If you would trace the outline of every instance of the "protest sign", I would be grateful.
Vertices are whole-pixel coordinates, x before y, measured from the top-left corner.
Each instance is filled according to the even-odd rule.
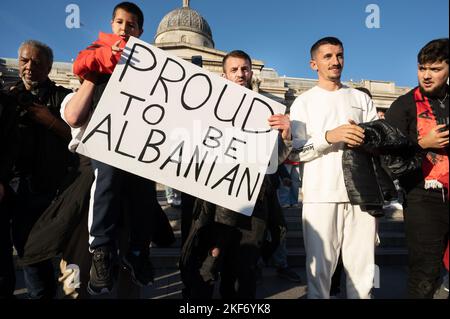
[[[150,179],[246,215],[251,215],[278,136],[277,130],[271,130],[267,120],[271,114],[285,113],[285,106],[168,53],[132,36],[128,42],[120,61],[110,79],[91,119],[77,151],[81,154],[143,177]]]

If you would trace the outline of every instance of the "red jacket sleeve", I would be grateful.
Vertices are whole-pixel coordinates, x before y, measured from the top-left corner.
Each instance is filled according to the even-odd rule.
[[[73,73],[83,78],[87,73],[92,72],[104,74],[111,74],[113,71],[120,58],[120,53],[113,55],[111,48],[114,43],[121,39],[120,37],[110,34],[100,33],[100,38],[87,48],[79,53],[73,65]],[[120,47],[124,47],[126,43],[122,42]]]

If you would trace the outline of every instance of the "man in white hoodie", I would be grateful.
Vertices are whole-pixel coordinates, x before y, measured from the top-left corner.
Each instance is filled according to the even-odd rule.
[[[373,284],[375,264],[374,259],[374,252],[376,231],[375,218],[361,210],[360,206],[350,204],[343,178],[342,155],[344,147],[359,147],[364,141],[364,130],[356,124],[377,119],[377,113],[372,101],[367,94],[341,84],[341,75],[344,64],[344,49],[340,40],[329,36],[318,41],[311,47],[310,67],[318,73],[318,84],[297,98],[291,107],[291,114],[293,141],[293,147],[299,151],[300,161],[304,162],[303,183],[303,210],[302,214],[303,232],[306,251],[306,262],[308,289],[308,298],[329,298],[331,279],[339,258],[339,252],[342,251],[342,258],[347,280],[346,289],[348,298],[370,298]]]

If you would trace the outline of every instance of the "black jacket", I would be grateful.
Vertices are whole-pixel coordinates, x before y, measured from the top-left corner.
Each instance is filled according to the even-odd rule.
[[[27,109],[35,103],[41,104],[49,110],[54,117],[60,119],[60,105],[65,96],[71,91],[62,87],[47,79],[31,92],[26,89],[22,81],[7,89],[8,95],[13,99],[12,103],[18,115],[17,123],[19,136],[18,143],[19,149],[17,158],[14,163],[14,175],[19,181],[16,197],[13,201],[12,230],[13,240],[19,256],[22,256],[25,243],[31,229],[35,222],[50,204],[52,200],[61,188],[69,174],[78,168],[78,156],[68,151],[69,139],[61,137],[53,131],[32,119]]]
[[[279,181],[278,174],[265,175],[255,206],[253,216],[246,216],[203,200],[197,199],[194,204],[192,225],[187,238],[182,248],[179,265],[183,282],[186,286],[194,285],[197,271],[201,273],[208,260],[208,252],[211,247],[228,247],[228,241],[233,241],[234,234],[236,229],[251,230],[254,245],[253,249],[259,251],[259,255],[267,262],[287,232],[285,219],[277,197],[277,189]],[[270,232],[271,242],[267,241],[266,232]],[[241,262],[254,264],[251,258]],[[209,265],[213,268],[218,265]],[[243,265],[248,267],[253,265]]]
[[[12,176],[13,165],[18,153],[18,137],[17,114],[11,98],[6,94],[0,91],[0,183],[7,185]]]
[[[78,159],[76,155],[70,152],[67,147],[69,140],[64,139],[48,129],[30,119],[27,113],[27,106],[34,102],[41,104],[46,106],[53,116],[60,119],[60,105],[64,98],[71,90],[56,85],[53,81],[48,80],[37,88],[37,95],[32,95],[26,90],[22,81],[16,83],[7,93],[13,98],[18,115],[19,147],[19,153],[15,167],[15,175],[21,178],[21,183],[28,182],[27,186],[32,193],[52,194],[56,194],[58,188],[61,184],[69,169],[76,168]]]
[[[390,155],[391,166],[405,162],[404,154],[407,154],[413,145],[398,129],[393,127],[383,120],[378,120],[358,125],[364,129],[365,139],[364,144],[358,148],[346,148],[343,153],[342,161],[344,176],[344,181],[351,204],[364,206],[362,209],[376,216],[382,215],[382,207],[385,200],[389,200],[397,197],[397,192],[393,183],[390,172],[385,166],[380,156]]]
[[[415,88],[396,99],[386,113],[385,117],[387,122],[394,127],[398,128],[409,140],[413,146],[408,151],[404,153],[404,162],[398,161],[396,162],[387,157],[388,164],[394,176],[399,179],[400,183],[407,193],[414,188],[424,188],[424,178],[422,170],[422,161],[423,157],[426,153],[418,144],[417,121],[417,111],[416,102],[414,98],[414,91],[417,89]],[[448,99],[446,103],[446,109],[440,112],[436,107],[436,100],[430,99],[431,107],[435,116],[440,120],[448,121]],[[448,151],[448,147],[445,149]]]

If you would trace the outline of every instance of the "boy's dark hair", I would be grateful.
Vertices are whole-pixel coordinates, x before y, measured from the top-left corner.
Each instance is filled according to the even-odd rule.
[[[135,4],[131,2],[121,2],[114,7],[112,19],[114,20],[117,9],[121,9],[136,16],[138,21],[138,25],[141,31],[143,29],[144,17],[142,10]]]
[[[440,62],[444,62],[449,63],[448,57],[448,53],[449,39],[447,38],[442,38],[440,39],[436,39],[431,41],[424,46],[420,51],[418,55],[418,63],[421,64]]]
[[[310,50],[310,53],[312,60],[314,56],[319,47],[326,44],[337,45],[343,46],[342,42],[337,38],[335,37],[327,37],[323,38],[314,43]]]
[[[222,62],[222,66],[224,73],[225,71],[225,65],[228,58],[232,57],[237,58],[241,58],[246,60],[249,61],[251,67],[252,63],[252,61],[249,55],[245,52],[241,50],[235,50],[230,52],[223,58]]]

